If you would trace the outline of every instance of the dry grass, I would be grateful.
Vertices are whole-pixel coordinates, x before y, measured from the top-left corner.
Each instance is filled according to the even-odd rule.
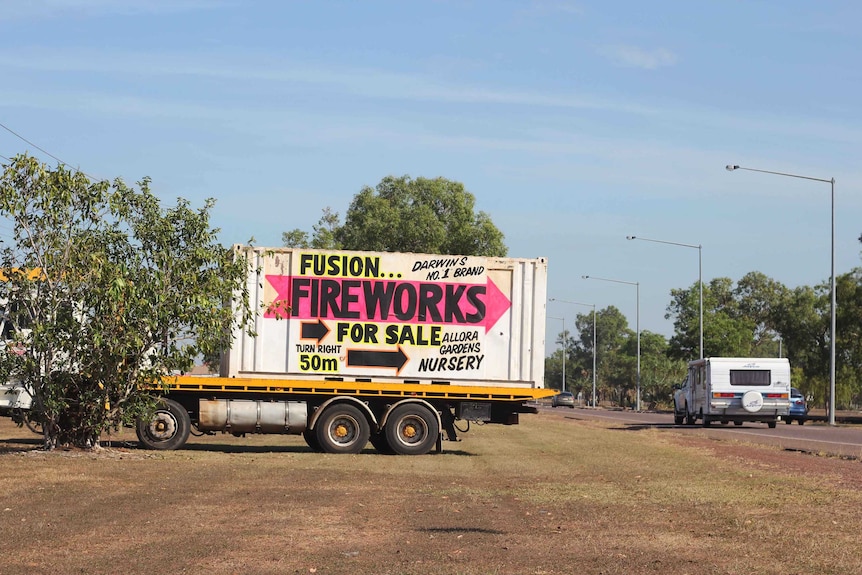
[[[460,444],[444,443],[445,454],[419,457],[380,456],[371,450],[355,457],[310,453],[299,438],[274,436],[193,438],[186,450],[163,453],[135,450],[133,435],[120,435],[102,454],[33,452],[35,436],[0,419],[0,524],[6,552],[0,570],[3,574],[73,573],[350,574],[557,574],[572,573],[753,574],[862,573],[858,536],[862,523],[859,463],[751,447],[696,441],[656,430],[630,431],[542,414],[523,417],[520,427],[475,426]]]

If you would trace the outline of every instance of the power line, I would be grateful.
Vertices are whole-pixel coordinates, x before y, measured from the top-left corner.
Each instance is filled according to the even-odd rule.
[[[69,166],[69,164],[17,133],[1,122],[0,127],[1,127],[16,137],[57,161],[60,165]],[[0,225],[0,237],[5,237],[12,238],[13,229]],[[0,154],[0,158],[10,163],[14,161],[4,155]],[[80,170],[76,168],[72,168],[91,179],[95,179]]]
[[[56,156],[47,151],[25,138],[8,127],[0,122],[0,127],[1,127],[18,138],[42,152],[50,157],[54,159],[62,165],[69,166],[69,164],[65,162]]]
[[[98,180],[98,179],[77,168],[72,166],[66,162],[30,141],[14,131],[2,123],[0,123],[0,128],[2,128],[21,140],[57,161],[59,164],[71,169],[82,174],[91,180]],[[12,161],[10,158],[0,155],[0,157],[10,162]]]

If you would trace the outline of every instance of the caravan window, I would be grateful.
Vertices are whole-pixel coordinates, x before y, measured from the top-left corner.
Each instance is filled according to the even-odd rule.
[[[736,370],[730,369],[730,384],[742,386],[767,386],[771,385],[771,374],[770,370]]]

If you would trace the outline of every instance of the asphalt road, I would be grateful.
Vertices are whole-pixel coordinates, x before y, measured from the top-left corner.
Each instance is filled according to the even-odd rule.
[[[651,428],[675,433],[694,434],[712,439],[738,441],[770,445],[790,450],[832,455],[862,460],[862,425],[840,425],[832,426],[819,422],[807,422],[803,425],[781,423],[774,429],[769,429],[765,423],[746,423],[741,426],[713,424],[708,429],[698,425],[694,426],[674,425],[672,412],[637,412],[629,410],[612,410],[584,408],[551,407],[539,406],[541,412],[574,419],[596,419],[610,422],[633,429],[642,428]]]

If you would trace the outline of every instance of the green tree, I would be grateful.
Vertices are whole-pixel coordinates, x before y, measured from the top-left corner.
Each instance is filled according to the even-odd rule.
[[[284,244],[293,247],[312,247],[355,250],[497,256],[505,256],[507,252],[502,233],[493,223],[489,215],[483,211],[475,212],[475,197],[460,183],[441,178],[431,179],[387,176],[374,188],[364,186],[353,198],[343,225],[338,225],[338,215],[327,208],[310,241],[307,234],[298,229],[283,234]]]
[[[734,291],[734,296],[738,303],[738,312],[741,316],[754,321],[754,335],[750,355],[756,357],[777,357],[779,349],[777,326],[778,319],[775,314],[778,304],[788,293],[788,289],[784,285],[760,272],[750,272],[738,281]]]
[[[729,356],[747,357],[753,355],[755,348],[755,332],[757,324],[755,319],[746,315],[741,309],[731,278],[715,278],[703,287],[703,297],[704,355],[714,357]],[[668,353],[671,358],[689,361],[700,356],[699,343],[699,289],[696,283],[687,289],[675,289],[671,291],[672,300],[667,309],[666,319],[674,318],[674,334],[671,339]]]
[[[567,360],[563,347],[558,347],[550,356],[545,358],[545,368],[544,383],[545,387],[562,390],[566,390],[567,388],[563,381],[563,365],[566,361],[566,375],[565,379],[570,382],[572,379],[572,375],[569,371],[570,367]],[[557,344],[561,346],[564,335],[561,333],[557,339]]]
[[[773,311],[775,326],[782,339],[783,354],[788,357],[792,366],[801,370],[805,379],[797,385],[813,395],[815,404],[824,405],[828,394],[829,368],[829,332],[830,328],[829,311],[830,290],[828,284],[821,284],[815,288],[808,286],[800,286],[789,291],[780,298]]]
[[[340,249],[340,243],[336,238],[336,234],[340,227],[340,221],[339,214],[328,207],[323,208],[323,214],[317,224],[313,226],[313,234],[310,239],[308,233],[300,229],[296,228],[288,232],[282,233],[282,242],[285,247],[302,248],[331,249]]]
[[[628,327],[628,320],[615,306],[596,311],[596,383],[598,396],[619,404],[632,404],[636,403],[638,342],[637,334]],[[686,366],[684,361],[671,359],[667,354],[668,342],[664,336],[646,330],[641,332],[640,341],[641,371],[641,393],[642,403],[649,405],[667,404],[670,399],[672,386],[684,377]],[[556,342],[561,347],[565,335],[569,352],[569,361],[567,365],[567,379],[572,392],[582,391],[589,398],[592,392],[593,348],[593,316],[591,312],[577,315],[575,321],[577,338],[568,333],[558,335]],[[556,350],[553,355],[546,359],[546,381],[559,382],[562,364],[561,360],[562,350]]]
[[[296,248],[309,248],[310,244],[308,232],[295,228],[295,229],[282,233],[282,242],[285,247]]]
[[[311,248],[324,249],[341,249],[340,241],[335,237],[340,228],[340,221],[339,214],[327,207],[323,209],[323,213],[317,225],[313,226],[314,235],[311,244]]]
[[[855,268],[849,273],[836,277],[836,297],[840,304],[837,308],[836,327],[836,406],[857,409],[862,402],[862,268]]]
[[[0,297],[6,305],[6,319],[16,328],[10,336],[22,343],[22,355],[6,353],[0,359],[4,372],[31,387],[43,426],[45,449],[66,445],[96,447],[101,433],[132,422],[155,404],[147,389],[164,385],[166,373],[189,370],[197,356],[210,356],[229,346],[232,330],[251,314],[243,287],[247,264],[217,242],[217,231],[208,225],[212,201],[195,210],[181,198],[175,207],[163,210],[145,178],[136,191],[119,180],[91,182],[84,174],[59,167],[53,170],[27,156],[17,156],[4,169],[0,185],[0,214],[14,224],[12,240],[0,247],[0,264],[8,280],[0,283]],[[238,323],[229,303],[236,292],[243,295],[238,304],[241,318]]]
[[[663,335],[644,330],[641,334],[641,396],[642,404],[647,407],[662,406],[668,406],[672,401],[672,393],[673,385],[681,383],[687,370],[687,362],[677,359],[673,359],[668,356],[669,343]]]
[[[596,348],[597,394],[600,399],[609,399],[614,402],[620,402],[628,389],[634,389],[636,379],[636,366],[627,356],[624,348],[627,342],[635,338],[635,332],[629,329],[626,317],[614,305],[596,311]],[[577,314],[575,325],[580,337],[570,340],[570,346],[574,376],[580,378],[582,385],[589,385],[591,394],[593,355],[593,317],[591,312],[587,314]]]

